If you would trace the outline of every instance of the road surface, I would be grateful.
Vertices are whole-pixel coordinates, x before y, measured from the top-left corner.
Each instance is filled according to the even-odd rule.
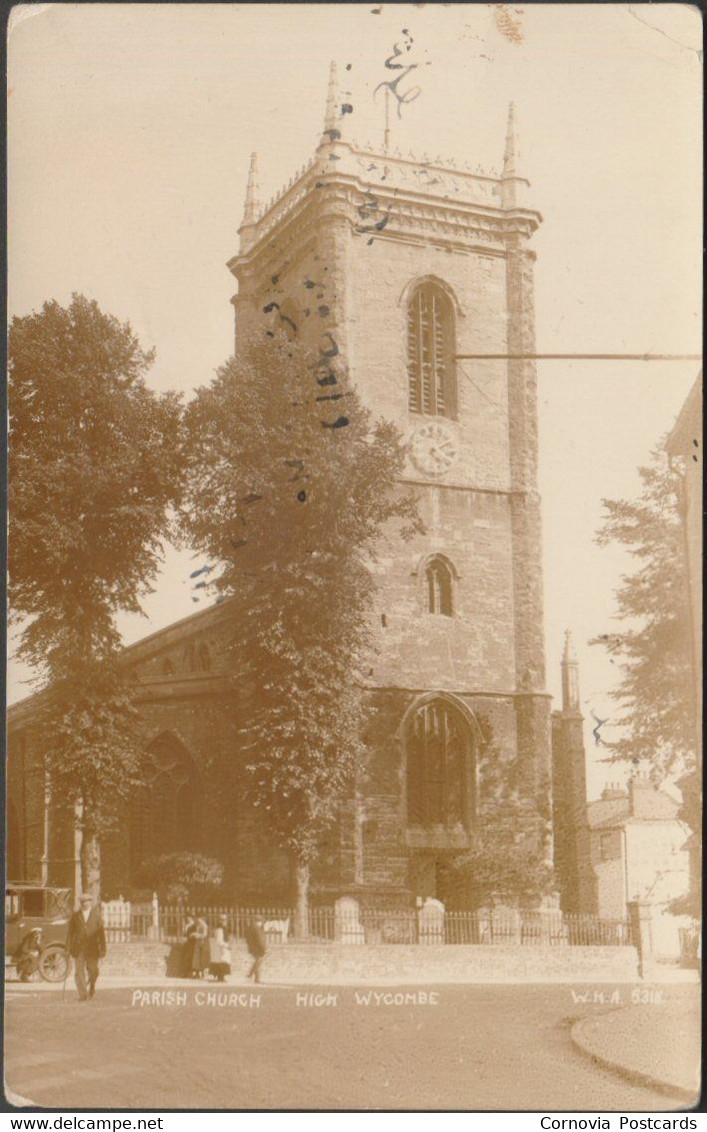
[[[677,1110],[679,1102],[659,1092],[633,1084],[594,1063],[571,1043],[570,1025],[579,1018],[607,1009],[610,996],[620,994],[623,1006],[630,1002],[630,987],[507,986],[365,987],[252,987],[186,983],[176,988],[102,988],[92,1002],[80,1003],[70,985],[63,1003],[60,990],[45,986],[6,989],[6,1084],[17,1094],[44,1108],[261,1108],[623,1111]],[[179,991],[187,998],[183,1005],[166,997]],[[689,988],[669,989],[670,994],[685,994]],[[579,1001],[579,992],[588,992],[590,1001]],[[606,1004],[594,1000],[603,990]]]

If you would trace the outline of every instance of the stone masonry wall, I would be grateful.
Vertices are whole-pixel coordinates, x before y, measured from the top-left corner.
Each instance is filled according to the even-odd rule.
[[[637,955],[634,947],[570,947],[458,945],[312,945],[289,943],[270,947],[263,968],[263,982],[279,984],[312,984],[361,983],[363,989],[379,983],[389,985],[451,983],[546,982],[633,982],[637,976]],[[110,944],[108,955],[101,968],[105,975],[120,976],[133,975],[137,986],[141,981],[164,975],[170,949],[166,944]],[[231,943],[232,975],[229,986],[222,988],[180,980],[178,985],[189,991],[229,990],[244,983],[249,963],[245,944]]]

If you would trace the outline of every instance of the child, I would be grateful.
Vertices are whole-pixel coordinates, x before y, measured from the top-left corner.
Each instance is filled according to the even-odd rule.
[[[25,982],[29,981],[39,968],[39,958],[41,951],[42,933],[40,928],[33,928],[23,940],[18,956],[16,965],[20,981]]]

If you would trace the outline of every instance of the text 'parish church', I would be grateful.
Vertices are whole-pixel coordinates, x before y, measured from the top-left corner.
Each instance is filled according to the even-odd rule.
[[[416,493],[426,534],[387,545],[377,562],[376,651],[366,679],[373,712],[367,762],[312,871],[312,898],[327,901],[346,893],[372,905],[408,904],[419,896],[437,896],[453,908],[465,902],[450,867],[478,829],[508,833],[531,851],[551,852],[550,702],[545,690],[535,362],[528,359],[462,360],[468,354],[526,355],[535,353],[532,240],[542,217],[527,202],[528,183],[519,169],[512,107],[501,176],[492,176],[361,145],[351,139],[332,67],[324,133],[312,159],[266,207],[259,200],[256,157],[252,159],[238,253],[227,264],[236,279],[236,349],[252,335],[281,329],[318,349],[335,351],[371,412],[395,423],[408,445],[404,482]],[[126,816],[125,834],[106,843],[103,854],[103,895],[127,894],[145,856],[179,850],[195,850],[225,863],[228,898],[261,904],[288,900],[288,865],[256,813],[221,789],[223,760],[237,758],[220,639],[224,608],[215,605],[128,648],[123,657],[138,678],[138,704],[151,734],[147,778]],[[10,720],[9,817],[10,878],[74,883],[74,835],[46,805],[41,767],[43,738],[33,697],[12,709]]]

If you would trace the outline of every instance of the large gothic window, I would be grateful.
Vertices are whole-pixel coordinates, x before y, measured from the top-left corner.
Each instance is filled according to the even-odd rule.
[[[197,835],[197,773],[189,754],[177,738],[169,733],[162,733],[148,748],[145,759],[144,782],[136,791],[132,800],[130,818],[130,848],[131,870],[134,874],[147,857],[181,851],[188,851],[194,848]]]
[[[409,302],[407,324],[408,404],[411,412],[452,417],[456,416],[456,388],[454,358],[454,314],[452,301],[440,285],[433,282],[425,282],[416,288]]]
[[[424,704],[411,719],[407,736],[407,798],[408,822],[412,825],[427,827],[438,825],[450,828],[461,824],[468,828],[471,818],[473,780],[472,737],[468,722],[452,705],[441,699]]]

